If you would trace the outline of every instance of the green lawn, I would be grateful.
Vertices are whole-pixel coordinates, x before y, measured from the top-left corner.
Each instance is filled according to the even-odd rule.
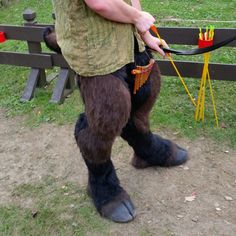
[[[24,202],[33,201],[33,205],[31,207],[27,207],[15,205],[11,205],[6,207],[0,206],[0,235],[23,235],[27,236],[32,235],[36,236],[49,235],[61,236],[68,235],[86,235],[88,232],[93,233],[101,233],[101,235],[105,235],[107,226],[107,221],[101,218],[96,211],[91,203],[90,199],[86,193],[85,189],[77,189],[79,187],[67,182],[65,185],[60,185],[59,180],[48,176],[43,179],[37,184],[24,184],[16,188],[12,194],[13,198],[24,199]]]

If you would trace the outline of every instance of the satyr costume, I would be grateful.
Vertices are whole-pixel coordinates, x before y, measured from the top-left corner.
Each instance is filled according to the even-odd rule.
[[[159,92],[160,86],[160,75],[157,63],[153,64],[141,87],[134,93],[134,76],[131,72],[138,66],[145,66],[149,64],[152,57],[150,52],[144,48],[144,44],[133,24],[123,24],[107,20],[95,13],[81,0],[70,0],[72,1],[53,0],[56,18],[57,50],[61,48],[62,53],[73,70],[77,72],[78,84],[85,107],[85,113],[81,114],[76,124],[75,131],[75,137],[88,169],[88,190],[99,213],[103,216],[117,222],[126,222],[132,220],[135,216],[135,208],[129,196],[120,184],[111,160],[111,151],[114,140],[117,136],[121,136],[134,149],[134,156],[131,164],[137,168],[143,168],[149,166],[172,166],[184,163],[187,159],[187,152],[169,140],[163,139],[150,131],[148,116]],[[56,49],[51,40],[52,32],[46,28],[44,35],[46,43],[52,49]],[[131,0],[126,0],[127,4],[131,4]]]

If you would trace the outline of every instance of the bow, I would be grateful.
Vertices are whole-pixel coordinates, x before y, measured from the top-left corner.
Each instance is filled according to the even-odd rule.
[[[211,46],[202,48],[198,48],[187,50],[177,50],[169,48],[162,47],[162,50],[167,53],[172,53],[178,55],[194,55],[206,53],[217,49],[228,44],[233,41],[236,40],[236,35],[233,36],[225,40]],[[153,24],[153,26],[151,26],[151,30],[157,35],[157,33],[158,33],[156,28]]]

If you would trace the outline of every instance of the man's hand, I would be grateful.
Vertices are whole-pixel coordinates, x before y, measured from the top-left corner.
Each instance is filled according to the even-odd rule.
[[[136,27],[140,34],[143,34],[147,32],[154,23],[155,22],[155,18],[150,14],[148,12],[140,11],[136,18],[134,22],[135,27]]]
[[[169,48],[167,44],[163,39],[161,40],[162,42],[157,38],[151,35],[151,34],[148,30],[146,33],[142,34],[140,34],[142,39],[146,44],[147,46],[156,51],[161,55],[164,57],[166,56],[165,52],[162,50],[160,46],[162,46],[162,44],[165,48]]]

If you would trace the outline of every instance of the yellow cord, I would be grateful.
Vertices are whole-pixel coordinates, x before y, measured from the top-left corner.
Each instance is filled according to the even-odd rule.
[[[215,120],[216,122],[216,126],[219,127],[219,125],[217,113],[215,101],[212,87],[210,80],[210,75],[208,70],[208,80],[210,91],[211,96],[212,100],[213,107],[214,111]]]
[[[190,93],[186,84],[184,80],[180,74],[172,58],[170,58],[172,57],[168,55],[168,57],[173,66],[181,81],[185,89],[185,90],[187,93],[190,99],[194,106],[196,106],[195,100],[194,99]]]
[[[198,119],[200,108],[202,94],[203,80],[203,79],[201,79],[200,83],[199,94],[198,92],[197,106],[195,112],[195,118],[194,116],[196,122]],[[203,76],[201,77],[203,78]]]
[[[197,103],[197,106],[195,112],[195,117],[194,115],[195,121],[197,121],[202,120],[204,123],[204,119],[205,101],[206,83],[206,79],[208,82],[213,106],[215,119],[215,120],[217,128],[219,126],[217,113],[215,101],[212,87],[210,79],[210,75],[209,70],[208,68],[209,64],[210,53],[205,53],[204,56],[204,64],[202,76],[200,86]]]
[[[194,99],[190,93],[184,80],[180,74],[171,56],[168,53],[168,58],[172,64],[184,87],[190,99],[194,106],[196,106],[194,117],[195,121],[201,120],[204,122],[205,99],[206,85],[206,80],[208,80],[209,87],[213,106],[215,119],[217,128],[219,126],[218,119],[213,91],[210,79],[210,75],[208,67],[209,65],[210,53],[205,53],[204,56],[204,64],[201,81],[200,83],[200,87],[198,95],[197,104],[196,103]],[[152,31],[156,34],[159,39],[162,46],[164,46],[163,42],[154,24],[152,28],[151,26]],[[214,29],[212,26],[210,31],[211,39],[212,41],[213,39],[214,33]]]
[[[190,93],[186,84],[184,80],[180,74],[172,58],[168,53],[167,56],[168,54],[168,58],[172,64],[174,68],[182,83],[190,99],[194,106],[196,106],[195,100],[194,99]],[[160,41],[162,46],[164,46],[163,42],[157,30],[155,32]]]
[[[204,54],[204,65],[203,80],[202,96],[202,101],[200,114],[200,118],[204,123],[204,115],[205,105],[205,101],[206,85],[206,80],[208,68],[209,57],[209,53],[205,53],[207,54]]]

